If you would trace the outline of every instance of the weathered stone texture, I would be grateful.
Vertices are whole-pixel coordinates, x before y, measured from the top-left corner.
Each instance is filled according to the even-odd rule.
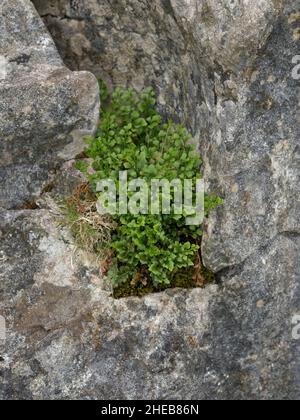
[[[296,398],[299,394],[296,366],[298,345],[291,353],[291,318],[293,311],[293,296],[299,270],[299,240],[285,236],[260,250],[260,257],[254,256],[248,259],[241,269],[226,273],[223,286],[212,285],[203,290],[171,290],[165,293],[145,297],[114,300],[102,285],[96,265],[75,250],[67,231],[58,228],[49,210],[2,212],[0,221],[1,235],[0,255],[2,260],[0,313],[6,317],[9,328],[6,344],[1,349],[1,378],[0,399],[55,399],[111,399],[159,398],[164,399],[217,399]],[[276,273],[270,272],[270,266],[277,266]]]
[[[218,283],[203,290],[175,290],[139,299],[113,300],[103,285],[96,267],[82,255],[75,254],[68,233],[55,226],[49,207],[36,211],[3,212],[0,219],[2,268],[0,313],[6,316],[9,327],[7,343],[2,349],[0,398],[40,398],[77,398],[277,399],[300,399],[300,341],[292,339],[292,317],[300,312],[299,147],[299,81],[292,79],[292,58],[300,52],[300,0],[294,0],[191,0],[119,1],[91,0],[86,2],[34,0],[35,5],[45,21],[65,62],[73,70],[90,70],[111,85],[133,85],[137,88],[152,84],[158,93],[160,108],[190,126],[204,158],[204,175],[209,189],[224,197],[224,205],[209,216],[203,243],[203,255],[206,265],[216,272]],[[67,191],[67,186],[61,181],[55,189]]]
[[[86,72],[73,73],[65,67],[50,36],[47,32],[39,16],[29,0],[11,1],[1,0],[0,5],[1,20],[0,35],[0,55],[1,59],[0,90],[1,101],[0,106],[0,180],[1,184],[0,199],[0,206],[8,208],[20,207],[38,197],[43,187],[51,177],[63,158],[67,159],[74,156],[74,152],[82,150],[82,136],[93,132],[97,125],[99,102],[96,80],[93,75]],[[58,156],[60,151],[62,156]]]

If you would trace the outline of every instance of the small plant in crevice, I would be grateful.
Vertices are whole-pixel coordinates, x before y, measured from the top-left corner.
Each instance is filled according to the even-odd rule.
[[[138,295],[171,287],[191,287],[202,286],[208,277],[201,260],[200,245],[202,234],[201,226],[186,225],[187,212],[178,215],[174,210],[176,202],[174,188],[170,197],[171,210],[169,214],[124,214],[102,215],[97,212],[96,201],[102,195],[96,191],[99,180],[108,179],[113,180],[118,187],[120,181],[119,173],[126,170],[129,182],[135,179],[143,179],[150,186],[153,179],[182,180],[190,179],[195,183],[200,178],[201,160],[195,147],[190,144],[191,137],[185,128],[171,121],[165,122],[156,110],[156,101],[152,89],[147,89],[139,95],[132,89],[116,89],[109,101],[107,91],[101,82],[101,95],[106,97],[106,106],[101,110],[100,125],[95,137],[87,140],[86,159],[79,160],[76,165],[86,176],[89,183],[81,187],[85,191],[76,191],[67,206],[72,223],[74,236],[82,246],[102,255],[102,266],[115,291],[115,296],[119,297],[134,294]],[[205,195],[205,215],[222,202],[218,197]],[[163,192],[160,192],[160,203],[163,204]],[[196,197],[196,189],[193,189],[193,201]]]

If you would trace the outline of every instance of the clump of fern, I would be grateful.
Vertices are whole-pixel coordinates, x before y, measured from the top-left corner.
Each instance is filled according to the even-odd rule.
[[[96,184],[103,179],[113,179],[118,184],[120,171],[128,171],[128,182],[133,179],[144,178],[150,187],[151,179],[166,179],[170,181],[177,179],[199,179],[202,162],[196,149],[190,142],[191,137],[186,129],[170,120],[166,124],[156,109],[156,101],[153,89],[147,89],[139,95],[132,89],[125,90],[119,88],[112,95],[110,104],[101,110],[100,126],[95,137],[88,139],[85,153],[88,158],[77,162],[77,167],[85,174],[96,201]],[[168,286],[176,273],[199,264],[199,246],[202,234],[201,226],[186,226],[186,214],[178,215],[173,212],[169,215],[135,214],[108,216],[108,224],[97,214],[94,201],[89,209],[84,208],[84,217],[78,208],[74,208],[73,230],[82,244],[99,252],[103,248],[103,244],[110,249],[108,275],[114,287],[128,281],[135,283],[147,284],[151,283],[155,286]],[[206,196],[205,202],[206,212],[220,204],[221,200],[217,197]],[[90,242],[85,239],[91,234]],[[68,207],[72,212],[72,205]]]

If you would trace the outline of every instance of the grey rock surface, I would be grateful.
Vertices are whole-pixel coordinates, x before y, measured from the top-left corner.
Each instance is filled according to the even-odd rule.
[[[292,59],[300,50],[300,0],[227,0],[161,0],[149,1],[119,0],[115,2],[90,0],[86,2],[34,0],[35,5],[45,21],[65,62],[73,70],[89,70],[111,84],[132,84],[137,88],[152,84],[158,93],[161,110],[190,126],[205,162],[205,177],[208,188],[224,197],[224,205],[208,217],[203,244],[203,254],[206,265],[216,273],[218,284],[195,290],[174,290],[140,299],[113,300],[99,275],[97,264],[86,255],[77,252],[67,231],[57,226],[50,197],[42,196],[39,210],[2,211],[0,219],[0,293],[0,313],[8,322],[7,339],[0,352],[0,399],[49,399],[112,399],[157,398],[168,399],[300,399],[300,342],[293,332],[293,318],[300,314],[299,155],[299,82],[292,77]],[[68,193],[68,176],[62,172],[51,196]]]
[[[299,239],[283,236],[260,251],[260,257],[249,258],[241,270],[223,275],[224,285],[212,285],[204,289],[184,290],[171,290],[164,293],[138,298],[114,300],[99,277],[99,267],[89,256],[76,251],[67,230],[59,228],[52,209],[32,211],[2,211],[0,221],[1,236],[0,253],[2,267],[0,278],[1,292],[0,313],[5,317],[8,327],[6,343],[0,347],[1,399],[231,399],[289,399],[298,397],[297,358],[298,345],[291,351],[291,320],[294,296],[299,295],[296,285],[299,268]],[[272,266],[277,266],[276,274],[269,271]]]
[[[195,386],[199,371],[206,372],[204,336],[209,333],[208,305],[218,289],[215,285],[206,290],[173,291],[141,299],[135,298],[116,301],[103,289],[95,268],[78,255],[72,261],[73,249],[62,238],[47,211],[20,211],[1,214],[1,230],[7,239],[1,242],[2,256],[5,260],[1,277],[1,286],[5,301],[0,303],[0,311],[4,314],[10,327],[5,347],[1,353],[1,377],[0,398],[54,399],[67,398],[138,398],[197,397],[198,389],[203,393],[200,386]],[[12,241],[17,252],[10,254]],[[195,371],[195,361],[198,367]]]
[[[48,32],[33,6],[29,0],[20,0],[16,1],[0,0],[1,25],[0,30],[0,142],[0,206],[8,208],[18,208],[38,197],[44,186],[59,167],[61,161],[74,157],[74,153],[82,150],[82,137],[93,132],[97,125],[99,102],[95,77],[91,73],[83,72],[73,73],[65,67]]]

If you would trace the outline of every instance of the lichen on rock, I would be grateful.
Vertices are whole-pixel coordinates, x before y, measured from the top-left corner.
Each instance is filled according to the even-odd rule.
[[[174,290],[139,298],[113,299],[102,283],[96,268],[82,256],[72,260],[73,247],[54,223],[46,203],[41,210],[2,211],[0,221],[1,298],[0,314],[6,317],[8,328],[7,340],[0,353],[0,399],[112,399],[300,399],[299,340],[294,339],[292,332],[294,314],[300,313],[299,204],[299,82],[292,77],[293,57],[299,54],[300,0],[207,0],[179,1],[91,0],[84,2],[34,0],[34,3],[52,35],[63,61],[73,70],[89,70],[111,85],[132,85],[138,89],[151,84],[158,94],[160,109],[191,128],[204,160],[204,175],[208,188],[224,198],[224,204],[207,219],[202,252],[206,266],[215,272],[218,282],[203,289]],[[34,178],[31,164],[50,151],[55,158],[69,142],[68,135],[75,129],[92,128],[90,117],[98,105],[93,76],[66,70],[39,18],[28,1],[1,1],[0,7],[14,6],[13,18],[5,17],[6,24],[0,29],[1,39],[8,39],[0,46],[0,63],[9,63],[9,82],[0,75],[1,105],[1,173],[5,179],[0,202],[9,208],[38,195],[39,188],[24,194],[23,183]],[[58,171],[54,188],[48,195],[55,197],[66,191],[68,175]],[[14,26],[20,24],[28,29],[23,47]],[[37,165],[38,180],[48,176],[48,165]],[[75,113],[72,107],[79,100],[84,104]],[[16,111],[15,126],[11,124],[12,109]],[[54,125],[47,125],[49,114]]]

